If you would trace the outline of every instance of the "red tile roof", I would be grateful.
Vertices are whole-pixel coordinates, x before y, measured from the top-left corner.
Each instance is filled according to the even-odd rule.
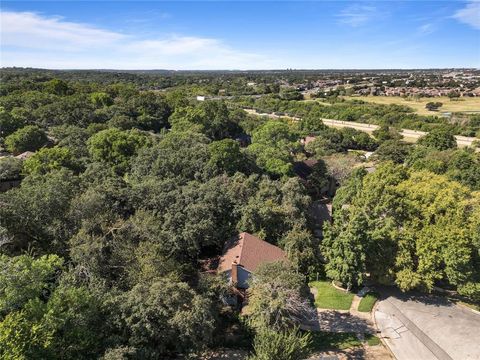
[[[243,232],[226,243],[222,257],[220,259],[218,270],[220,272],[231,270],[232,264],[235,260],[239,266],[240,265],[250,272],[254,272],[261,263],[286,260],[286,255],[284,251],[278,247],[260,239],[248,233]]]

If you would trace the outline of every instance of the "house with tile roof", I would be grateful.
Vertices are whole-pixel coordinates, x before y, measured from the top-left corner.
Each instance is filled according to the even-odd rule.
[[[244,289],[248,288],[248,280],[259,266],[264,263],[287,260],[285,252],[278,247],[260,239],[256,236],[243,232],[237,236],[229,240],[225,245],[223,253],[219,261],[217,272],[226,274],[230,282],[240,289]]]

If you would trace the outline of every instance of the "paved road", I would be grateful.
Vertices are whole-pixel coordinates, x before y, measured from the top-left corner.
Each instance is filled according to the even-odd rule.
[[[377,305],[375,313],[375,319],[382,336],[398,360],[480,360],[480,315],[440,298],[420,295],[415,296],[402,294],[396,291],[387,293]]]
[[[380,126],[371,124],[331,119],[322,119],[323,123],[328,126],[332,127],[341,128],[347,127],[352,128],[369,133],[370,134],[374,131]],[[405,129],[403,129],[399,132],[403,135],[405,141],[410,142],[415,142],[421,137],[427,134],[427,132]],[[474,137],[456,136],[457,144],[460,148],[461,147],[471,146],[474,140],[480,141],[480,139]],[[285,116],[280,116],[273,113],[259,113],[253,109],[243,109],[250,114],[254,114],[260,116],[267,116],[271,118],[287,117],[297,121],[301,119],[297,117]]]

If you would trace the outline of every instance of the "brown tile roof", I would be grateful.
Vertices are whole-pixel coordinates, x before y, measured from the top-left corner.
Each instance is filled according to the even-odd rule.
[[[315,140],[317,138],[314,136],[309,135],[305,137],[304,142],[303,140],[304,145],[306,145]]]
[[[20,154],[15,156],[15,158],[19,159],[24,160],[30,157],[35,153],[30,151],[25,151],[27,152],[24,152]]]
[[[266,262],[272,262],[282,260],[286,260],[286,256],[284,251],[278,247],[260,239],[248,233],[244,232],[226,242],[223,254],[219,261],[218,271],[222,272],[230,270],[233,262],[235,261],[240,265],[250,272],[254,272],[259,265]]]

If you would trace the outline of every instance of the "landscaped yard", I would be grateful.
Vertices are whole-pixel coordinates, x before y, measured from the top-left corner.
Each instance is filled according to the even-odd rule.
[[[358,307],[358,311],[363,312],[371,312],[372,309],[374,305],[378,298],[378,294],[374,293],[368,293],[362,298]]]
[[[349,310],[354,296],[352,293],[347,292],[339,290],[333,287],[330,282],[326,281],[315,281],[310,283],[310,287],[316,289],[315,299],[315,303],[316,307],[326,309],[345,310]]]

